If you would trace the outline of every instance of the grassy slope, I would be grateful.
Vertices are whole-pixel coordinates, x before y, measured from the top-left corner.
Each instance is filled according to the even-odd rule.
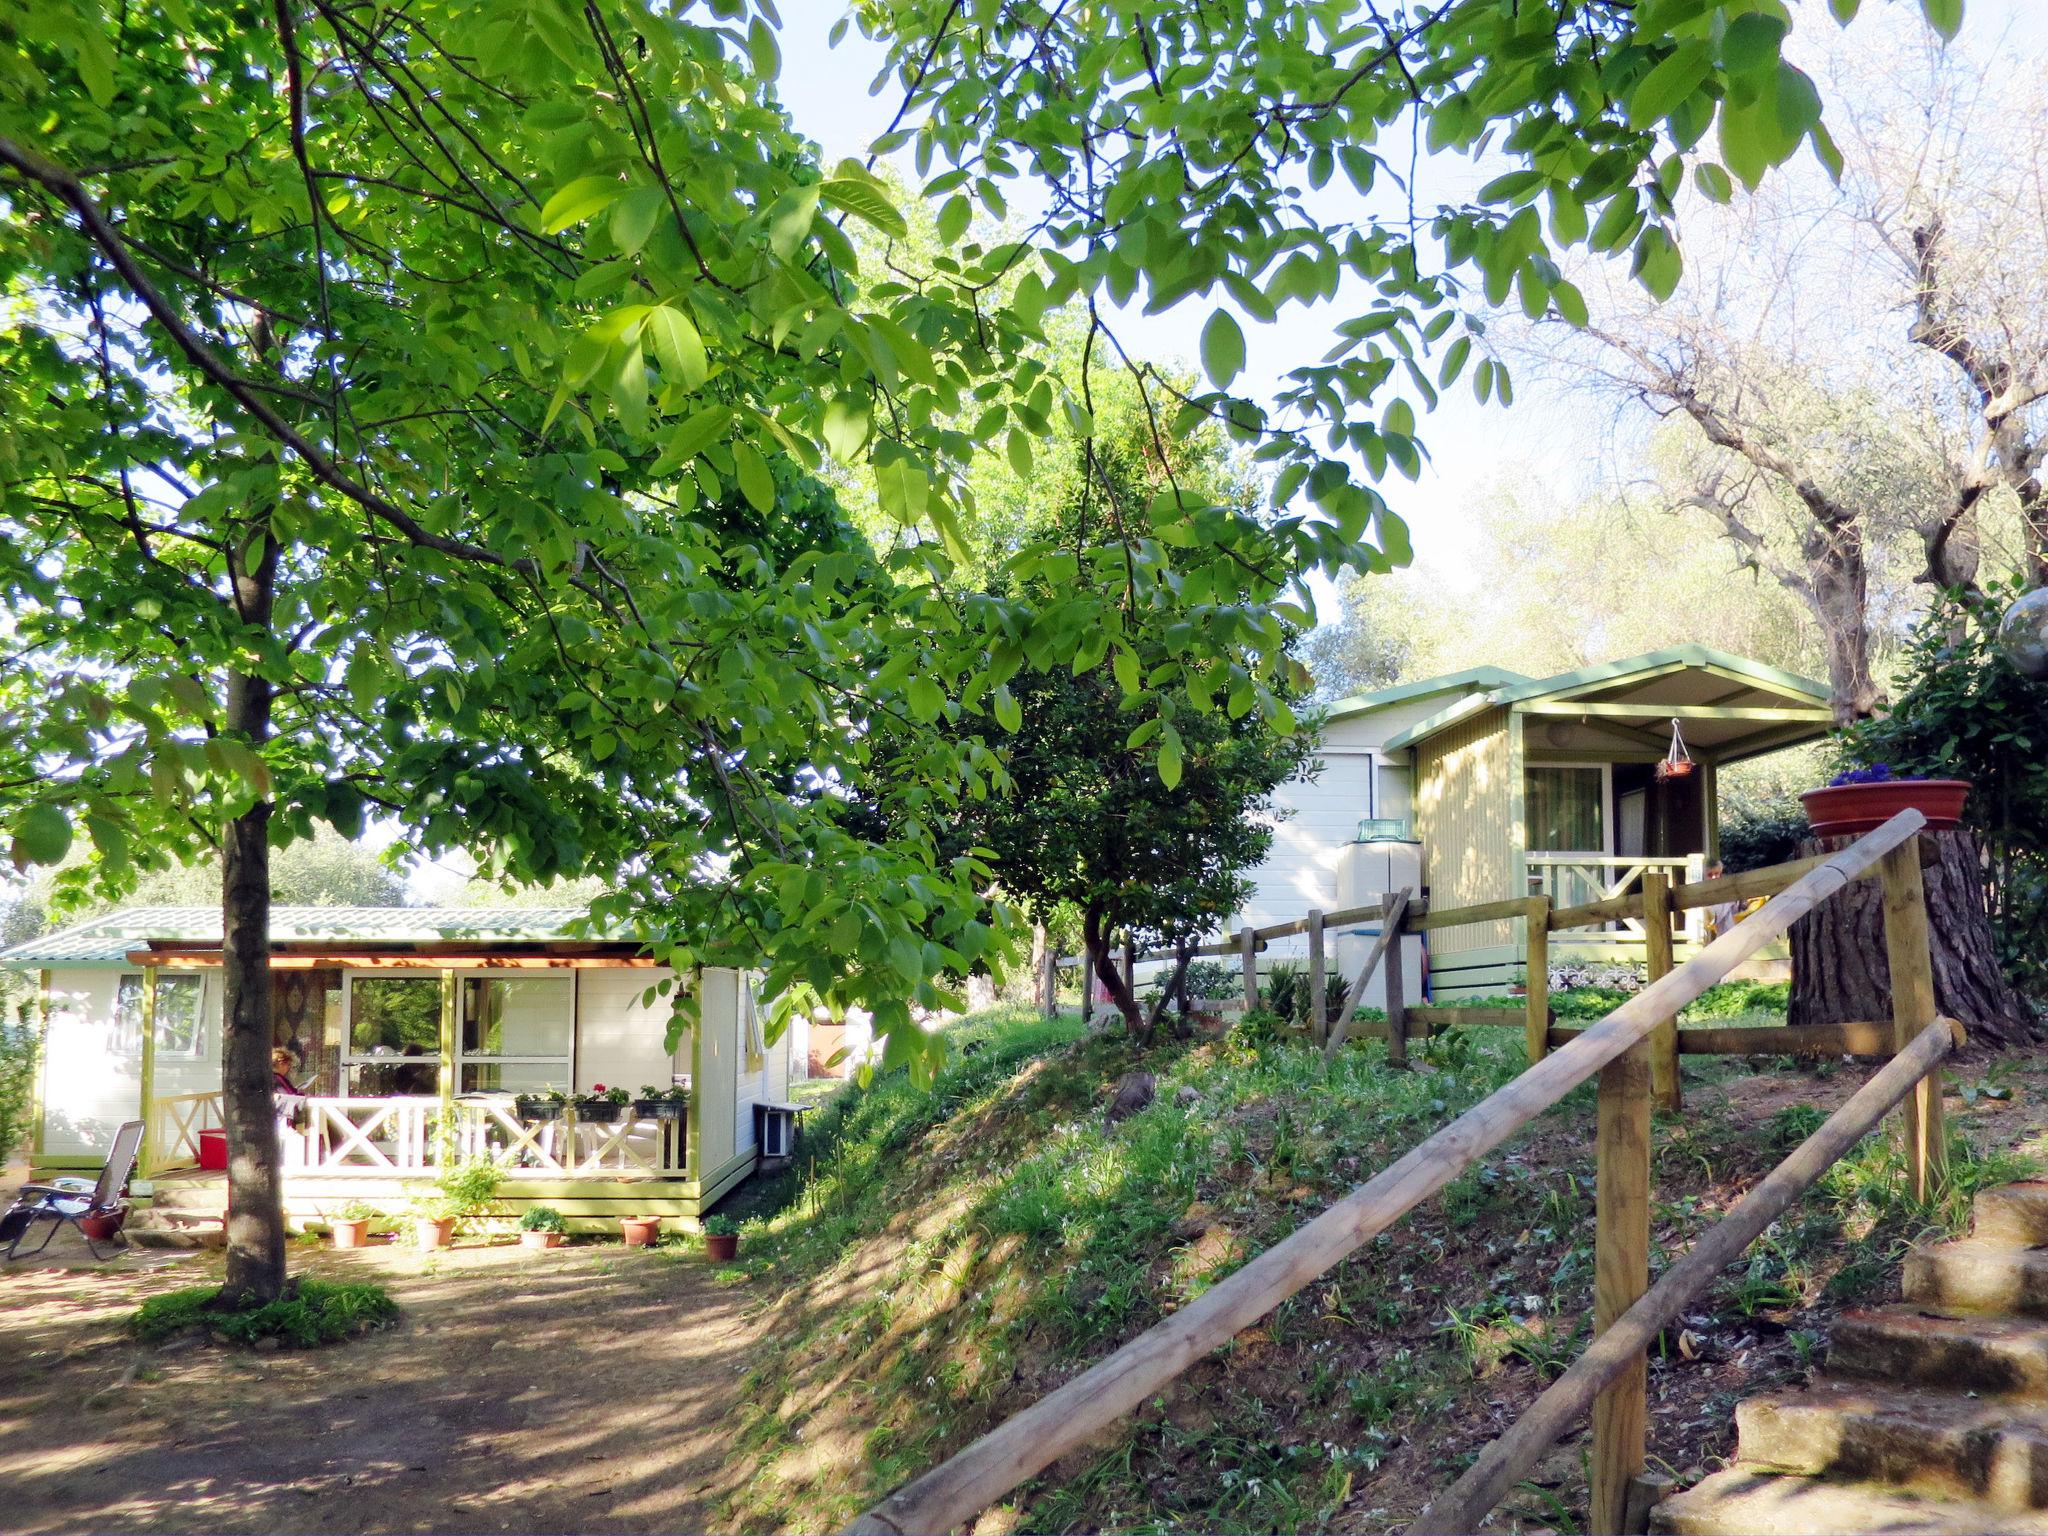
[[[1059,1383],[1280,1237],[1522,1067],[1517,1031],[1476,1030],[1434,1043],[1417,1072],[1388,1072],[1378,1045],[1352,1050],[1326,1076],[1316,1054],[1293,1045],[1165,1047],[1141,1064],[1160,1075],[1157,1102],[1111,1131],[1101,1122],[1111,1083],[1135,1062],[1122,1036],[1081,1037],[1078,1024],[995,1012],[963,1024],[953,1065],[925,1092],[898,1075],[841,1095],[811,1122],[814,1166],[759,1195],[747,1266],[780,1283],[777,1348],[756,1364],[728,1514],[745,1527],[828,1528]],[[1583,1345],[1592,1269],[1591,1089],[1587,1087],[1433,1203],[1193,1371],[1112,1442],[1069,1457],[998,1515],[1033,1528],[1386,1529],[1413,1513]],[[1892,1285],[1895,1254],[1920,1223],[1901,1200],[1898,1157],[1875,1138],[1734,1268],[1653,1368],[1653,1452],[1682,1474],[1725,1447],[1731,1401],[1804,1368],[1834,1306]],[[1864,1075],[1800,1069],[1782,1059],[1688,1071],[1688,1113],[1657,1134],[1657,1244],[1681,1248]],[[1566,1446],[1502,1515],[1568,1527],[1579,1519],[1581,1446]],[[2012,1177],[2015,1160],[1963,1153],[1967,1183]]]

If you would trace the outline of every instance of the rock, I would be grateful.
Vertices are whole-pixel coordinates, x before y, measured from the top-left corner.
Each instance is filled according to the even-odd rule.
[[[261,1337],[254,1341],[252,1348],[259,1353],[277,1353],[282,1347],[282,1341],[277,1337],[273,1335]]]
[[[1191,1085],[1184,1085],[1177,1089],[1174,1097],[1177,1104],[1183,1107],[1191,1107],[1200,1101],[1200,1093]]]
[[[1112,1127],[1149,1106],[1156,1096],[1157,1079],[1151,1072],[1135,1071],[1126,1074],[1118,1081],[1113,1098],[1106,1115],[1105,1124]]]

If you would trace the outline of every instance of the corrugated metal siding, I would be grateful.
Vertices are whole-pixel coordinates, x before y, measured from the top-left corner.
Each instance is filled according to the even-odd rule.
[[[1432,908],[1440,909],[1520,896],[1516,826],[1520,796],[1506,710],[1493,708],[1419,743],[1415,749],[1415,816]],[[1442,955],[1514,942],[1514,924],[1506,921],[1431,931],[1431,954]]]

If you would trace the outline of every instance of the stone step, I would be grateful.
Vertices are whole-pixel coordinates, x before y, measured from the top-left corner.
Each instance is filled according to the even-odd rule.
[[[1980,1241],[2018,1247],[2048,1245],[2048,1180],[2029,1180],[1981,1191],[1974,1197],[1972,1236]]]
[[[1832,1325],[1828,1366],[1834,1375],[1955,1391],[2048,1397],[2048,1323],[2022,1318],[1947,1315],[1910,1304],[1844,1313]]]
[[[1905,1259],[1901,1279],[1902,1294],[1909,1303],[1955,1312],[2048,1316],[2048,1251],[1974,1239],[1923,1246],[1912,1250]]]
[[[209,1182],[159,1180],[153,1186],[149,1197],[152,1208],[190,1210],[218,1213],[225,1211],[228,1191],[224,1182]]]
[[[1980,1502],[1933,1499],[1875,1484],[1770,1474],[1739,1467],[1709,1476],[1693,1488],[1660,1503],[1652,1512],[1651,1531],[1666,1536],[1846,1536],[1850,1533],[1911,1533],[1915,1536],[2048,1536],[2048,1512],[2002,1510]]]
[[[134,1211],[123,1228],[123,1234],[137,1246],[155,1248],[220,1248],[225,1246],[225,1222],[221,1215],[150,1207]]]
[[[1976,1500],[2002,1510],[2048,1509],[2048,1405],[1943,1392],[1904,1392],[1871,1383],[1821,1382],[1809,1390],[1755,1398],[1737,1405],[1740,1462],[1755,1470],[1867,1480],[1937,1497]]]

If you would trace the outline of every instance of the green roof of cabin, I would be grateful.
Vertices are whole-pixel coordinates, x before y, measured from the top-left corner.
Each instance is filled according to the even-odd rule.
[[[581,907],[367,907],[282,905],[271,908],[270,934],[273,942],[348,941],[395,945],[476,941],[482,943],[529,943],[576,938],[570,927],[588,914]],[[222,915],[218,906],[128,906],[54,931],[0,952],[0,965],[17,968],[115,962],[152,941],[218,945],[222,935]]]
[[[1486,691],[1528,682],[1526,675],[1494,666],[1478,666],[1409,683],[1370,691],[1340,700],[1329,708],[1328,717],[1334,719],[1358,715],[1403,702],[1449,692]]]
[[[1478,711],[1571,694],[1608,685],[1625,685],[1631,680],[1686,669],[1700,669],[1724,673],[1816,708],[1826,708],[1831,700],[1827,686],[1816,680],[1695,642],[1535,679],[1518,677],[1483,692],[1474,692],[1391,738],[1385,745],[1388,750],[1410,747]],[[1449,679],[1433,679],[1410,686],[1419,692],[1440,691],[1431,686]],[[1818,727],[1807,734],[1814,737],[1825,733]]]

